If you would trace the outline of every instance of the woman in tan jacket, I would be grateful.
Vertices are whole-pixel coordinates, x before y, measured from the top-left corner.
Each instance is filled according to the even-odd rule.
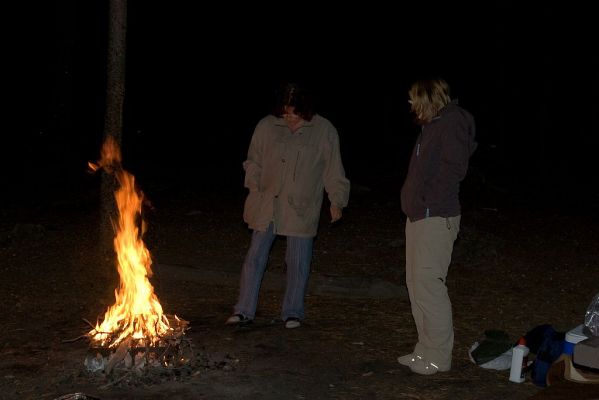
[[[253,231],[251,243],[242,268],[239,299],[234,308],[234,314],[227,320],[227,324],[241,324],[251,322],[255,315],[260,287],[273,241],[277,235],[287,236],[286,258],[287,270],[287,282],[281,316],[287,328],[299,327],[304,317],[304,300],[311,263],[313,239],[316,235],[325,191],[328,195],[332,222],[339,220],[348,201],[350,184],[346,177],[340,154],[338,133],[331,122],[316,113],[310,93],[299,84],[289,83],[281,90],[272,113],[258,122],[250,143],[247,159],[243,164],[245,171],[245,187],[249,189],[244,209],[244,220]]]

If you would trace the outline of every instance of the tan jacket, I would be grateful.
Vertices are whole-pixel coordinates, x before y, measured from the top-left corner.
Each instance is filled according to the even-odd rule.
[[[274,221],[274,230],[276,234],[288,236],[311,237],[316,235],[320,216],[324,190],[326,190],[330,203],[340,208],[346,207],[349,196],[350,182],[346,178],[340,154],[338,134],[334,126],[322,116],[316,115],[296,132],[292,133],[283,119],[270,115],[260,120],[256,127],[249,147],[247,160],[243,164],[245,171],[245,185],[250,191],[245,201],[244,220],[252,230],[265,231],[270,223]]]

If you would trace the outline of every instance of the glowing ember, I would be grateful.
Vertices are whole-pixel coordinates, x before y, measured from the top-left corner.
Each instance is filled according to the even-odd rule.
[[[122,168],[120,150],[115,140],[109,137],[104,144],[98,164],[89,163],[90,168],[95,171],[102,167],[108,172],[114,173],[120,185],[115,194],[118,211],[118,220],[112,222],[116,233],[114,245],[117,256],[120,281],[119,287],[115,291],[116,303],[107,309],[102,324],[98,323],[88,334],[92,341],[103,347],[115,347],[128,338],[132,339],[131,346],[155,345],[160,339],[171,335],[172,331],[168,318],[163,313],[162,307],[148,278],[152,275],[150,254],[141,239],[145,231],[145,223],[141,217],[143,194],[135,188],[135,178]]]

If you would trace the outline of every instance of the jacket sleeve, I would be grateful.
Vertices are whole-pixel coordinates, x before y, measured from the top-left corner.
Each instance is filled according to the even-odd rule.
[[[445,201],[448,194],[457,193],[455,190],[466,175],[468,168],[469,158],[475,147],[473,140],[474,130],[474,122],[465,118],[457,118],[449,121],[452,125],[448,127],[447,133],[443,136],[441,144],[439,169],[431,186],[431,191],[427,197],[427,206],[431,211],[436,210]]]
[[[247,158],[243,163],[243,167],[245,171],[245,177],[244,186],[249,189],[250,192],[255,192],[260,191],[260,181],[262,169],[263,156],[262,155],[262,132],[261,134],[260,123],[256,128],[252,137],[248,151]]]
[[[325,164],[323,180],[325,189],[332,205],[342,208],[347,206],[349,198],[350,184],[349,180],[345,177],[345,173],[340,152],[339,138],[336,130],[332,128],[327,140],[325,152]]]

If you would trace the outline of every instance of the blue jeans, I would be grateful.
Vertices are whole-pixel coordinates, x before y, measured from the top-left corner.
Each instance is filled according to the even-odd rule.
[[[287,266],[287,281],[284,299],[282,307],[281,319],[285,320],[292,317],[302,319],[304,318],[304,301],[310,269],[313,246],[313,237],[300,237],[288,236],[285,259]],[[241,271],[239,300],[234,309],[234,314],[241,314],[251,319],[255,317],[261,283],[263,278],[271,248],[276,236],[273,232],[273,227],[271,223],[265,232],[257,231],[253,232],[250,246]]]

